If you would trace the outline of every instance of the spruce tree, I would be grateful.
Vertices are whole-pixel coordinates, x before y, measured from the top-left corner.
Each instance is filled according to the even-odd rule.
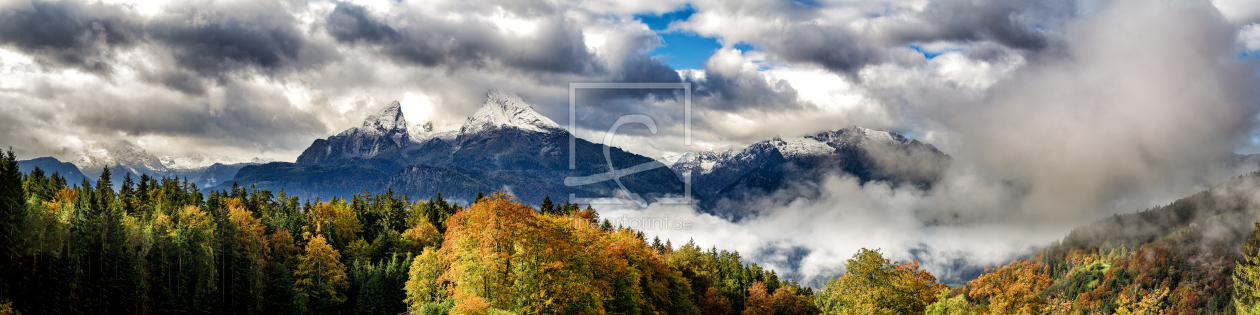
[[[552,214],[554,211],[554,205],[549,197],[550,196],[545,196],[541,204],[539,209],[541,213],[546,214]]]
[[[21,215],[25,207],[25,192],[22,185],[22,176],[19,170],[14,152],[11,147],[6,154],[0,154],[0,269],[13,271],[18,257],[17,240]],[[10,276],[17,276],[11,272],[0,272],[0,296],[4,296],[8,291],[11,281]]]
[[[112,203],[114,194],[111,178],[112,175],[110,171],[109,167],[105,167],[96,185],[96,194],[97,199],[96,201],[97,209],[102,211]]]
[[[120,189],[119,196],[122,202],[124,211],[129,214],[133,212],[133,208],[134,188],[135,186],[130,172],[126,172],[122,185]]]

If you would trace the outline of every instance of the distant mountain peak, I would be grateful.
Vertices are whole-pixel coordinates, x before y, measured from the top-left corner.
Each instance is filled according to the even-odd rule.
[[[502,93],[496,90],[489,90],[487,94],[487,99],[483,106],[471,117],[464,123],[460,130],[460,134],[473,134],[493,128],[512,127],[528,131],[543,132],[561,129],[558,124],[534,110],[532,106],[526,103],[518,95],[507,93]]]
[[[368,116],[364,121],[361,127],[350,128],[337,135],[342,137],[375,138],[384,137],[391,140],[396,147],[403,147],[409,144],[410,140],[410,134],[408,131],[408,125],[401,109],[401,105],[399,101],[394,101],[376,113]]]
[[[105,167],[110,167],[112,173],[118,176],[125,173],[140,174],[148,174],[155,176],[167,173],[168,169],[157,156],[151,154],[137,145],[125,140],[121,140],[110,143],[103,143],[89,140],[85,142],[82,152],[73,162],[88,178],[94,178],[100,175]]]
[[[377,113],[369,116],[365,119],[362,128],[366,130],[373,130],[385,133],[398,129],[406,130],[407,126],[405,118],[401,109],[401,105],[399,101],[394,101]]]
[[[394,101],[374,114],[368,116],[360,127],[352,127],[326,139],[318,139],[297,158],[297,164],[335,164],[354,159],[369,159],[383,155],[393,157],[401,155],[403,150],[413,144],[413,138],[401,108],[400,102]]]
[[[851,126],[833,131],[827,131],[814,135],[804,137],[835,145],[841,143],[855,144],[866,143],[876,144],[884,146],[902,144],[912,141],[910,139],[896,133],[880,130],[871,129],[857,126]]]
[[[169,169],[178,170],[184,170],[203,169],[217,163],[227,164],[242,163],[243,161],[226,156],[213,156],[202,153],[193,153],[193,154],[174,156],[161,156],[159,158],[163,165]]]
[[[106,167],[111,167],[123,164],[137,164],[145,166],[151,169],[164,171],[166,168],[157,157],[150,154],[144,149],[126,140],[121,140],[107,144],[91,140],[86,141],[82,154],[74,164],[82,169],[100,169]]]

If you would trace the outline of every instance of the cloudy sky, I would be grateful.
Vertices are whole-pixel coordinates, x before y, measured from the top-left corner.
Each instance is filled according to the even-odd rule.
[[[678,94],[667,91],[580,94],[578,134],[593,139],[620,114],[649,114],[663,128],[655,136],[627,127],[618,145],[649,156],[739,146],[777,136],[795,137],[854,125],[896,131],[935,145],[955,158],[955,169],[937,191],[904,191],[876,185],[863,188],[843,178],[832,180],[829,201],[780,204],[790,216],[770,216],[739,226],[710,225],[710,239],[760,232],[744,249],[804,248],[831,264],[854,249],[829,247],[838,238],[863,238],[892,249],[901,257],[929,239],[939,247],[962,246],[942,240],[960,231],[922,229],[923,216],[984,218],[1001,229],[976,229],[952,239],[983,238],[1024,227],[1009,222],[1053,222],[1026,243],[1037,243],[1071,225],[1112,212],[1139,209],[1183,196],[1238,171],[1221,169],[1218,162],[1235,153],[1260,153],[1257,111],[1260,107],[1260,2],[1249,0],[1156,0],[674,1],[263,1],[0,0],[0,144],[13,147],[21,159],[42,156],[73,157],[87,141],[130,141],[157,155],[208,154],[293,161],[312,141],[360,124],[363,118],[398,99],[409,122],[432,121],[438,129],[454,129],[481,106],[488,88],[518,94],[543,114],[566,126],[569,82],[691,82],[693,87],[693,146],[684,145]],[[844,215],[891,223],[886,230],[843,232],[835,226],[814,226],[830,243],[763,235],[801,230],[811,215],[835,215],[836,204],[849,204]],[[920,232],[899,238],[877,234],[908,228]],[[956,253],[1011,252],[1003,249],[969,248]]]
[[[517,93],[556,122],[567,122],[569,82],[692,82],[695,88],[694,129],[699,148],[736,146],[777,136],[792,137],[853,125],[894,130],[931,142],[953,154],[971,145],[964,137],[998,128],[977,125],[999,120],[1021,126],[1003,115],[1045,114],[985,103],[1074,102],[1069,95],[1087,99],[1089,86],[1029,86],[1090,76],[1098,80],[1125,80],[1060,69],[1127,62],[1161,69],[1178,64],[1212,75],[1240,75],[1246,78],[1220,77],[1235,87],[1219,87],[1254,108],[1254,61],[1260,46],[1260,5],[1244,0],[1156,1],[1153,7],[1199,13],[1193,20],[1159,12],[1128,12],[1125,1],[747,1],[484,1],[52,1],[2,0],[0,10],[0,137],[23,157],[72,155],[86,141],[129,140],[158,155],[207,153],[292,160],[311,142],[357,124],[367,115],[394,100],[401,100],[412,123],[431,119],[438,127],[454,128],[481,105],[487,88]],[[678,125],[677,98],[659,93],[593,103],[581,128],[600,129],[602,117],[630,113],[653,113],[662,125]],[[623,145],[649,155],[697,149],[666,140],[681,134],[667,130],[649,139],[628,138]],[[1238,150],[1253,151],[1249,119],[1220,138]],[[1201,82],[1173,69],[1115,70],[1139,79],[1157,75],[1182,76],[1185,82]],[[1008,110],[977,117],[978,107],[1002,107]],[[1244,74],[1227,74],[1202,67],[1241,69]],[[1167,53],[1189,44],[1201,51]]]

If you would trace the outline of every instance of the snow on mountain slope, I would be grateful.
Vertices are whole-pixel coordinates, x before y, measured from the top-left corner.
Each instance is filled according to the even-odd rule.
[[[83,173],[91,178],[99,177],[105,167],[111,167],[111,173],[120,175],[129,172],[136,174],[149,174],[153,176],[159,176],[166,173],[168,169],[157,156],[152,155],[142,148],[124,140],[108,144],[92,141],[85,141],[85,146],[79,157],[73,162]]]
[[[487,93],[487,99],[484,105],[462,125],[460,131],[460,135],[476,134],[491,128],[502,127],[512,127],[528,131],[543,132],[548,132],[561,129],[561,127],[553,121],[535,111],[532,106],[526,103],[518,95],[501,93],[496,90],[492,90]]]
[[[86,141],[84,149],[72,163],[80,169],[83,174],[92,180],[97,180],[105,167],[110,167],[116,185],[121,184],[121,179],[129,172],[135,177],[145,174],[151,177],[170,177],[190,179],[195,179],[201,176],[214,165],[246,165],[267,163],[275,160],[255,158],[248,160],[236,159],[224,156],[216,156],[200,153],[178,156],[166,156],[158,157],[149,153],[144,149],[128,141],[124,140],[112,143],[103,143],[92,141]]]
[[[411,140],[414,145],[421,145],[433,139],[439,139],[448,143],[448,144],[452,144],[459,134],[459,130],[435,131],[431,121],[426,120],[423,123],[411,125],[408,129]]]
[[[839,148],[844,146],[861,145],[877,145],[886,147],[910,144],[915,141],[901,135],[885,131],[853,126],[804,137],[825,143],[835,148]]]
[[[724,151],[708,151],[696,152],[694,158],[672,165],[671,169],[680,177],[690,176],[694,191],[703,198],[716,198],[725,191],[751,185],[770,192],[786,181],[816,179],[825,173],[840,172],[865,180],[886,180],[928,186],[948,162],[948,157],[931,146],[890,132],[852,126],[801,137],[786,139],[776,138],[752,144],[746,147]]]
[[[353,133],[360,133],[365,136],[386,137],[393,141],[396,146],[404,146],[410,142],[410,136],[408,130],[406,121],[401,110],[401,105],[399,101],[394,101],[388,106],[376,114],[370,116],[365,119],[362,127],[349,129],[350,130],[343,131],[342,135]]]
[[[398,101],[394,101],[377,113],[367,117],[361,126],[348,129],[326,139],[317,139],[297,159],[297,164],[312,165],[332,165],[341,164],[358,159],[372,159],[380,156],[390,159],[403,158],[405,149],[413,145],[413,141],[406,121],[401,110],[401,105]],[[390,167],[398,167],[401,165],[394,165]]]
[[[823,155],[832,153],[836,149],[827,144],[811,138],[804,137],[785,140],[776,138],[770,142],[773,145],[787,158],[792,158],[797,156],[816,155]]]
[[[203,169],[208,167],[217,163],[224,164],[244,163],[246,161],[225,156],[215,156],[199,153],[180,156],[162,156],[158,159],[169,169],[184,170]]]

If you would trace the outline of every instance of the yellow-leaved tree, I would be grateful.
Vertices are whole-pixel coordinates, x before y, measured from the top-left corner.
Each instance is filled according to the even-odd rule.
[[[414,254],[418,254],[427,247],[435,247],[441,245],[443,235],[427,220],[416,220],[413,225],[402,233],[403,249]]]
[[[325,241],[335,248],[343,249],[356,239],[362,229],[362,224],[349,206],[342,199],[330,202],[316,202],[306,214],[310,225],[304,227],[308,232],[325,237]]]
[[[966,300],[965,296],[962,294],[950,297],[950,290],[940,290],[937,294],[937,301],[926,308],[924,315],[974,315],[978,314],[977,307]]]
[[[341,262],[340,254],[328,244],[322,235],[317,235],[309,238],[304,253],[300,255],[297,268],[294,273],[296,279],[295,286],[299,294],[299,298],[308,301],[307,309],[312,312],[319,313],[346,300],[345,291],[349,287],[345,267]]]
[[[922,314],[927,306],[935,301],[937,292],[944,289],[944,284],[938,284],[933,276],[924,270],[920,269],[916,262],[908,263],[895,263],[885,259],[879,251],[863,248],[850,259],[846,261],[845,274],[827,283],[824,289],[819,292],[815,298],[815,305],[826,314]]]
[[[446,307],[454,314],[481,314],[503,312],[527,314],[563,314],[650,313],[696,314],[686,281],[679,272],[670,269],[662,256],[631,230],[608,231],[592,224],[591,219],[577,212],[540,214],[530,207],[511,201],[510,196],[500,192],[477,202],[447,219],[443,244],[434,257],[431,248],[417,258],[411,267],[407,300],[412,312],[423,313]]]
[[[234,242],[236,246],[232,246],[233,268],[224,268],[223,272],[231,275],[232,282],[228,285],[235,297],[232,301],[244,302],[245,308],[236,310],[248,312],[255,312],[259,311],[263,301],[257,297],[262,297],[265,286],[263,280],[265,264],[269,257],[270,248],[265,230],[260,219],[253,216],[253,212],[247,210],[240,200],[233,198],[225,200],[228,210],[228,218],[236,230]]]
[[[449,309],[450,305],[442,305],[449,301],[448,283],[440,282],[439,278],[444,272],[446,267],[439,258],[436,250],[431,247],[424,249],[422,254],[414,259],[409,270],[409,278],[405,285],[406,295],[406,303],[410,309],[415,310],[422,314],[430,313],[429,309]]]

